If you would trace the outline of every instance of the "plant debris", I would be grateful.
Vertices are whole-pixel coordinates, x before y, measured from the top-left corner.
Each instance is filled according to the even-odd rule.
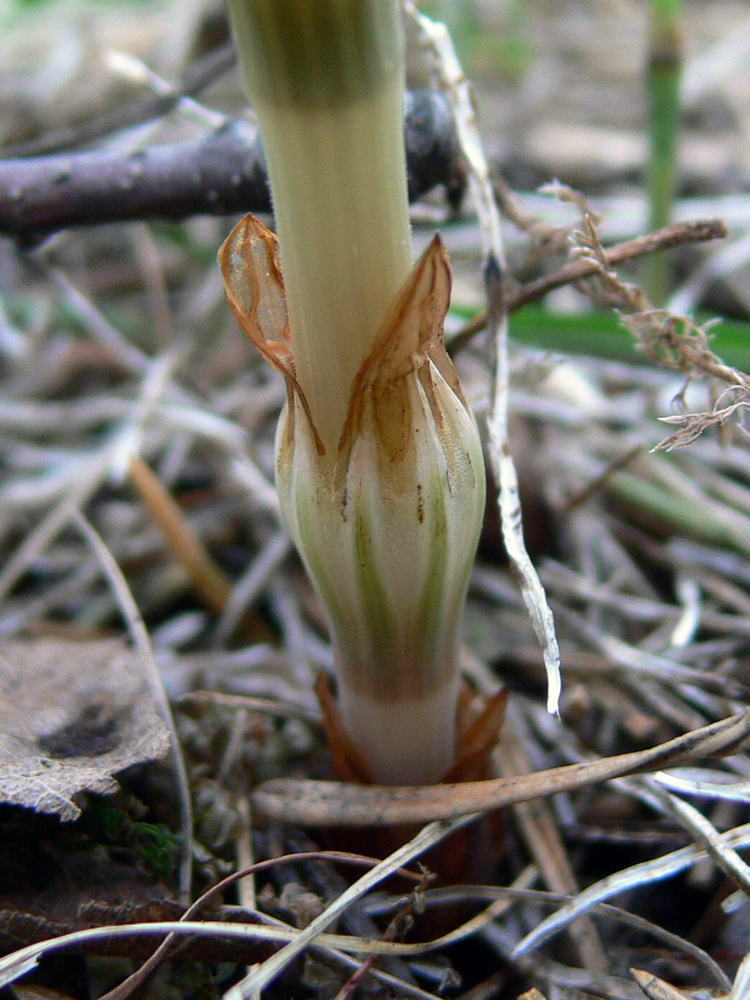
[[[110,793],[118,788],[114,775],[135,765],[163,758],[169,749],[168,733],[152,699],[140,656],[126,649],[119,640],[79,642],[58,639],[40,638],[0,643],[0,802],[57,815],[66,822],[77,818],[82,810],[75,800],[85,792]]]
[[[558,720],[545,711],[545,663],[500,537],[496,504],[490,505],[472,578],[464,632],[463,675],[478,699],[511,689],[491,781],[413,790],[331,784],[314,677],[333,668],[324,615],[291,550],[272,483],[273,430],[286,390],[239,335],[221,290],[216,252],[236,220],[215,215],[71,229],[0,246],[0,945],[0,982],[17,990],[47,988],[81,1000],[124,998],[138,986],[147,997],[244,998],[267,986],[269,997],[370,995],[515,1000],[745,997],[748,980],[748,714],[750,682],[750,456],[746,427],[750,365],[728,360],[746,352],[750,201],[742,187],[748,147],[735,141],[750,99],[743,73],[749,14],[728,3],[686,3],[685,130],[689,160],[673,226],[646,234],[631,145],[641,129],[638,60],[646,40],[642,6],[540,1],[515,22],[507,4],[474,3],[462,43],[472,49],[492,169],[470,187],[494,194],[502,210],[505,262],[497,250],[496,218],[460,203],[468,168],[412,209],[417,254],[441,225],[454,268],[454,294],[446,334],[466,395],[484,428],[492,407],[517,471],[525,543],[555,620],[563,681]],[[175,20],[162,9],[70,2],[65,23],[54,0],[29,6],[0,41],[7,95],[0,109],[0,139],[15,157],[33,149],[58,158],[73,148],[127,166],[153,147],[194,148],[231,138],[217,122],[239,121],[247,139],[254,127],[225,51],[222,16],[201,0]],[[428,877],[414,863],[478,811],[497,809],[501,854],[486,885],[419,884]],[[321,849],[332,821],[375,819],[430,823],[385,861]],[[672,303],[655,310],[640,291],[642,257],[669,248],[676,289]],[[486,273],[492,278],[494,327],[504,306],[510,314],[501,396],[492,403],[495,347],[483,341]],[[598,349],[613,308],[633,342],[614,358]],[[522,342],[526,312],[556,343],[553,354]],[[527,70],[493,47],[484,22],[500,24]],[[415,44],[414,88],[435,83],[435,66]],[[565,350],[567,323],[586,332],[585,352]],[[159,765],[172,739],[185,773]],[[171,736],[164,721],[167,697],[175,714]],[[522,48],[527,30],[538,52]]]

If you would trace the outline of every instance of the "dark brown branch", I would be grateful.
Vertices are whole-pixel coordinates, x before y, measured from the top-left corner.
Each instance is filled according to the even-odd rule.
[[[157,217],[176,219],[200,213],[220,214],[247,209],[268,211],[269,201],[260,145],[246,125],[236,122],[203,140],[150,147],[129,156],[107,152],[83,152],[26,160],[0,161],[0,233],[26,241],[66,227]]]
[[[728,237],[729,232],[726,224],[721,218],[674,224],[607,249],[605,255],[607,265],[612,267],[656,251],[669,249],[681,245]],[[592,277],[599,273],[600,264],[593,260],[582,258],[570,262],[553,272],[510,291],[507,296],[507,310],[511,313],[532,302],[537,301],[556,288]],[[450,353],[456,353],[475,335],[485,328],[487,321],[487,310],[483,310],[473,317],[450,342]]]
[[[252,129],[243,122],[237,121],[202,140],[150,147],[129,156],[108,152],[82,152],[38,158],[0,161],[0,233],[26,243],[54,231],[68,227],[147,218],[179,219],[198,214],[220,215],[271,210],[261,143]],[[447,103],[442,95],[421,91],[408,94],[405,132],[410,200],[415,200],[440,182],[450,186],[460,182],[458,147]]]

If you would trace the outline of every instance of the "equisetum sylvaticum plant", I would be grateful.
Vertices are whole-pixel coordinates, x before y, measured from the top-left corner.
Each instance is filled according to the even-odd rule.
[[[250,215],[236,227],[219,253],[229,300],[240,325],[267,359],[286,379],[288,394],[276,437],[276,485],[287,524],[327,612],[337,672],[339,704],[347,731],[375,780],[389,785],[438,782],[455,761],[459,663],[459,625],[484,511],[485,471],[477,427],[444,346],[443,323],[449,304],[451,280],[447,255],[437,236],[412,268],[403,126],[405,49],[399,0],[229,0],[231,22],[247,87],[260,127],[269,170],[278,238]]]

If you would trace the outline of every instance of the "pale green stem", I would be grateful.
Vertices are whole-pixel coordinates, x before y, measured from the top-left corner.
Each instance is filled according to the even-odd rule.
[[[344,721],[377,780],[396,784],[438,781],[454,761],[458,678],[458,622],[481,525],[484,500],[484,469],[476,424],[452,381],[442,343],[431,325],[432,309],[447,309],[450,282],[447,261],[436,242],[413,273],[403,132],[404,45],[398,0],[227,0],[247,87],[260,125],[270,177],[294,361],[294,389],[277,436],[277,485],[285,518],[329,615]],[[389,330],[399,333],[381,359],[376,345],[387,343]],[[378,387],[358,379],[361,372],[378,373]],[[342,436],[350,405],[353,414]],[[398,298],[403,286],[412,297]]]
[[[432,784],[440,781],[455,761],[455,731],[459,676],[455,669],[448,683],[420,698],[402,698],[397,701],[384,701],[341,684],[340,694],[342,711],[350,732],[356,734],[356,743],[364,752],[375,776],[380,784]]]
[[[397,6],[384,0],[332,0],[311,4],[309,0],[230,0],[229,6],[253,106],[258,116],[269,170],[298,380],[309,402],[315,425],[327,449],[335,452],[348,407],[351,384],[370,348],[388,307],[407,276],[412,262],[403,128],[404,56]]]

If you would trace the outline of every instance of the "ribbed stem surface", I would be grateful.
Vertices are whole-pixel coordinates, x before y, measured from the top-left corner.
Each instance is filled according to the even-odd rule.
[[[458,623],[481,524],[484,500],[484,472],[477,428],[457,388],[438,330],[451,293],[448,264],[439,242],[432,245],[412,273],[403,125],[404,47],[398,0],[228,0],[233,27],[250,96],[259,121],[270,176],[296,377],[305,401],[295,389],[277,435],[277,486],[286,521],[328,612],[344,721],[377,780],[394,784],[438,781],[455,760]]]
[[[410,271],[411,253],[403,128],[404,56],[398,5],[385,0],[230,0],[230,10],[250,94],[259,122],[269,169],[298,377],[326,448],[335,451],[347,411],[351,383],[369,351],[388,306]]]

